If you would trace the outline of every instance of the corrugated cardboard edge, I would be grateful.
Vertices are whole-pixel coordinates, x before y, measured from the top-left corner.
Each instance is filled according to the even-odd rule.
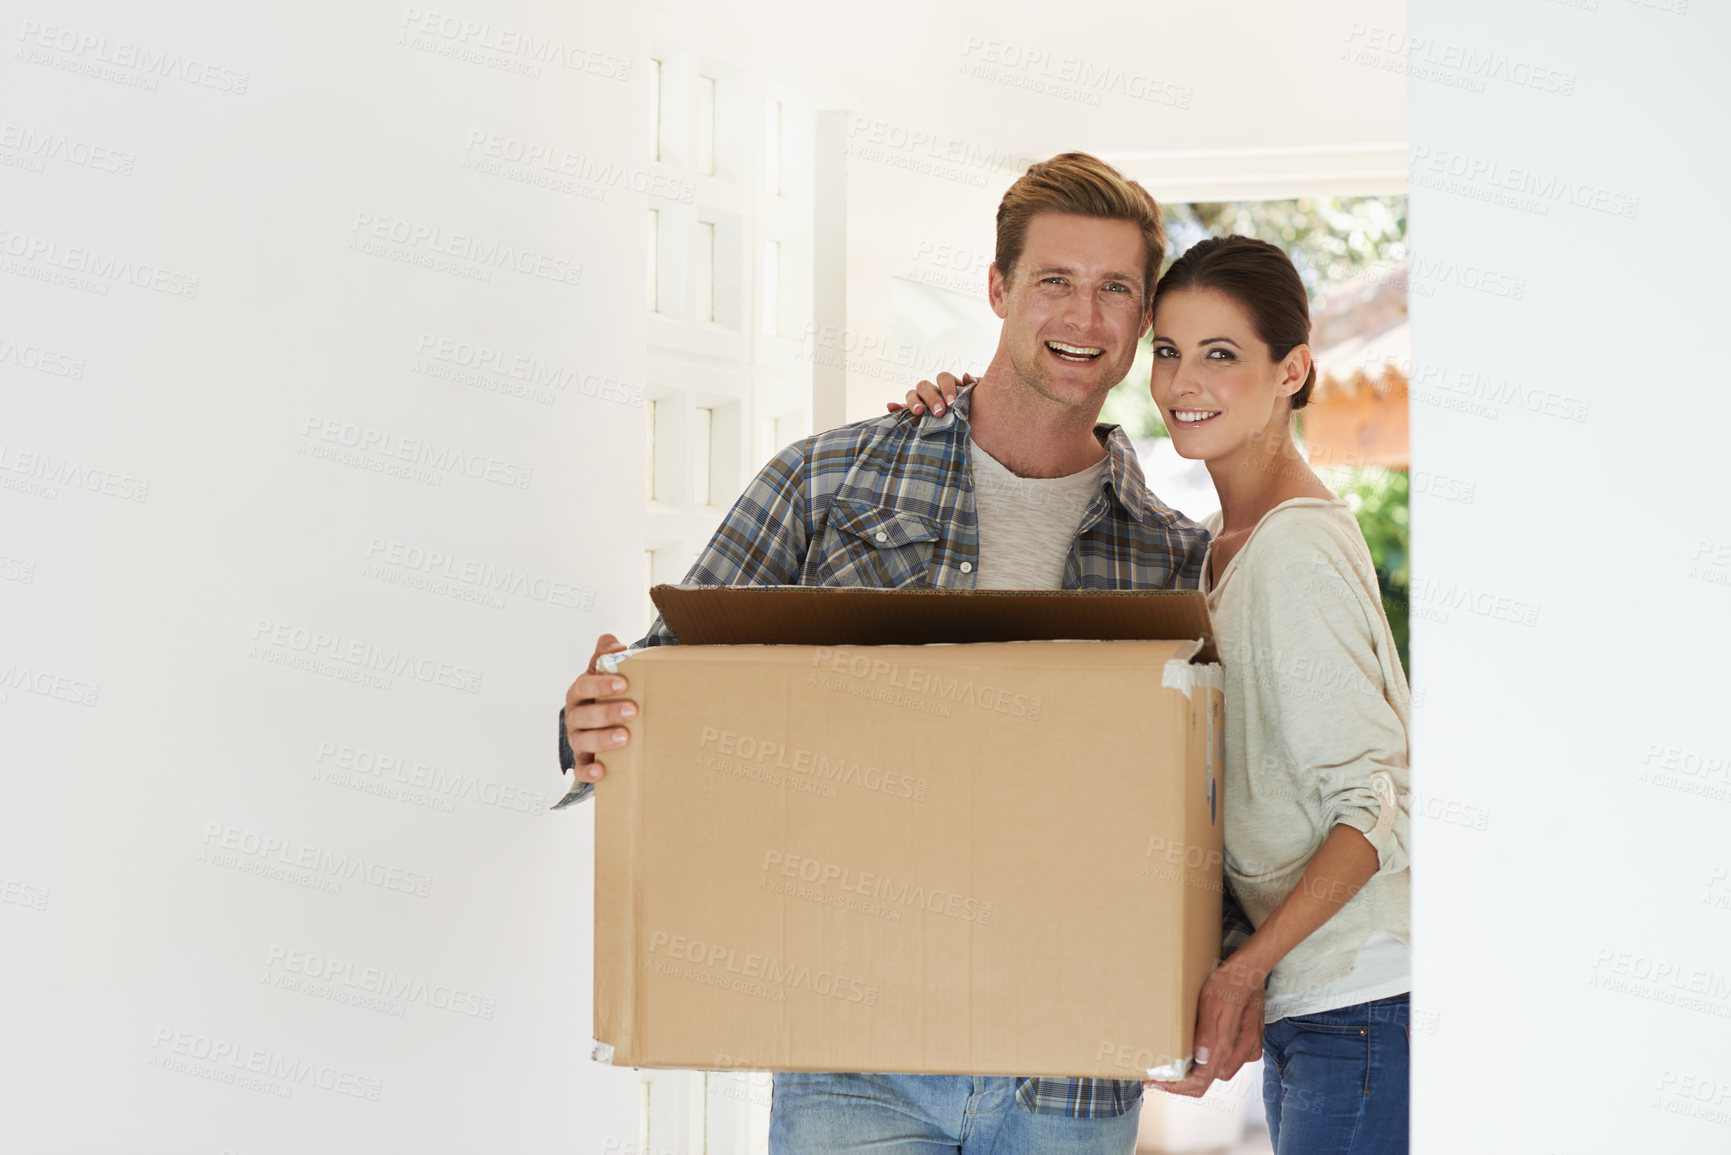
[[[1188,867],[1185,871],[1183,933],[1176,938],[1182,944],[1178,970],[1184,1002],[1195,1008],[1205,980],[1217,964],[1222,932],[1224,886],[1223,855],[1224,808],[1223,787],[1224,766],[1214,741],[1214,721],[1224,699],[1223,669],[1217,664],[1187,666],[1183,690],[1190,704],[1191,766],[1201,765],[1207,777],[1201,782],[1193,781],[1186,792],[1185,809],[1197,804],[1188,793],[1193,788],[1200,796],[1200,806],[1206,806],[1210,783],[1221,808],[1209,811],[1209,844],[1202,856],[1208,886],[1193,885]],[[1188,1070],[1194,1057],[1191,1052],[1163,1070]],[[1187,1049],[1194,1047],[1194,1014],[1183,1030]],[[1174,664],[1168,663],[1162,679],[1170,675]],[[1148,1077],[1168,1079],[1170,1075]],[[1202,694],[1193,693],[1200,686]]]
[[[653,587],[650,594],[666,625],[683,644],[906,645],[1072,639],[1113,640],[1169,640],[1201,638],[1199,661],[1219,661],[1205,596],[1196,590],[983,590],[798,586],[703,586],[666,584]]]
[[[638,979],[641,915],[635,869],[640,853],[643,740],[639,724],[648,707],[650,681],[638,662],[630,692],[640,709],[639,717],[626,725],[633,738],[624,749],[606,756],[610,773],[596,787],[594,926],[593,1037],[595,1062],[629,1064],[636,1045],[642,990]]]

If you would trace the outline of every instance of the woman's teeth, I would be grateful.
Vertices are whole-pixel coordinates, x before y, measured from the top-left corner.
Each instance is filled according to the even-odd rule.
[[[1090,361],[1103,353],[1103,349],[1099,348],[1073,346],[1054,341],[1048,341],[1047,346],[1062,359],[1074,362],[1085,362]]]
[[[1185,423],[1193,423],[1203,421],[1218,415],[1220,411],[1188,410],[1173,409],[1172,413],[1175,420]]]

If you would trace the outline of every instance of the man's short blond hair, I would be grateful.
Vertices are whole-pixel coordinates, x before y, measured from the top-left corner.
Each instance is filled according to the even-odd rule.
[[[997,211],[995,266],[1007,282],[1022,254],[1029,222],[1040,212],[1057,212],[1097,218],[1128,221],[1138,226],[1146,245],[1143,292],[1144,306],[1149,302],[1164,257],[1165,241],[1159,208],[1153,197],[1138,183],[1128,179],[1111,166],[1089,154],[1072,151],[1035,164],[1007,190]]]

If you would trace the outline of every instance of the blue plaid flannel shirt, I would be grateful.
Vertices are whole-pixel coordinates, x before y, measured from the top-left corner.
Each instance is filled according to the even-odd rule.
[[[913,417],[904,411],[814,435],[783,450],[762,470],[732,507],[685,579],[686,584],[973,588],[978,565],[978,528],[973,496],[967,415],[970,391],[964,391],[943,417]],[[1108,452],[1108,470],[1080,525],[1065,571],[1065,589],[1196,589],[1208,537],[1205,530],[1157,501],[1145,483],[1128,437],[1117,426],[1097,425],[1095,431]],[[1143,1093],[1140,1079],[1028,1077],[1017,1080],[1020,1105],[1037,1113],[1089,1118],[1122,1116]],[[1228,954],[1250,935],[1251,926],[1228,889],[1222,955]],[[678,643],[658,616],[638,647]],[[555,810],[583,800],[593,792],[593,784],[577,781]],[[562,771],[575,768],[560,710],[559,743]]]

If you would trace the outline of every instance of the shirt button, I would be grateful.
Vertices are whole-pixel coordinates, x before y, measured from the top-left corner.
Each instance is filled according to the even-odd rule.
[[[959,566],[960,571],[965,574],[971,572],[973,568],[972,564],[966,561],[962,561]]]
[[[886,532],[879,531],[875,536],[876,541],[881,542],[879,543],[887,542],[888,536]]]

